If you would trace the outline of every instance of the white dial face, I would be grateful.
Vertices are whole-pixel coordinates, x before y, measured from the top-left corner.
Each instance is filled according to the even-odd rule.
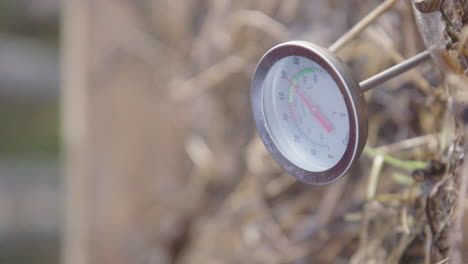
[[[343,95],[334,80],[320,65],[305,57],[297,56],[290,56],[281,59],[272,66],[267,75],[263,85],[263,106],[268,129],[276,145],[282,154],[298,167],[308,171],[318,172],[328,170],[337,164],[343,156],[348,145],[350,124],[346,105]]]

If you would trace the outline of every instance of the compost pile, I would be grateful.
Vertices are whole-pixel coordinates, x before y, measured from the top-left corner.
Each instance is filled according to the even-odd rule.
[[[184,107],[191,130],[183,141],[193,172],[186,178],[187,192],[181,207],[184,216],[169,225],[180,232],[165,234],[170,258],[176,263],[460,263],[461,254],[468,252],[468,247],[460,242],[463,201],[460,189],[463,184],[463,123],[461,117],[467,85],[464,75],[466,63],[468,29],[464,26],[467,16],[467,1],[444,1],[458,6],[456,10],[448,8],[444,14],[449,40],[446,53],[439,55],[451,65],[446,73],[429,62],[367,93],[369,132],[367,145],[359,163],[347,176],[330,185],[313,186],[300,183],[285,173],[273,162],[256,134],[250,110],[250,83],[256,64],[263,53],[276,44],[293,39],[307,40],[326,47],[382,2],[378,1],[322,1],[280,0],[206,1],[181,1],[166,13],[164,5],[171,6],[168,1],[161,1],[155,18],[159,28],[159,37],[176,56],[166,61],[168,69],[168,96],[173,104]],[[394,6],[354,40],[338,52],[338,56],[348,63],[357,78],[362,80],[425,49],[416,24],[411,1],[395,1]],[[421,8],[433,3],[436,11],[445,6],[426,1],[417,1]]]

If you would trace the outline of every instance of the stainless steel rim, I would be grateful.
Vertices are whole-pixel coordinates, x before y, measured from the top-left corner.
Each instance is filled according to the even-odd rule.
[[[345,64],[329,51],[314,44],[302,41],[291,41],[276,46],[269,50],[262,58],[257,66],[252,82],[251,93],[251,103],[253,115],[257,130],[265,146],[275,161],[286,171],[300,181],[311,184],[326,184],[337,180],[346,174],[359,157],[365,144],[367,137],[366,105],[358,84],[351,75],[349,70]],[[266,122],[265,117],[263,103],[263,83],[268,72],[275,63],[281,59],[288,56],[301,56],[306,57],[314,61],[323,67],[331,76],[336,82],[344,97],[349,116],[350,130],[349,142],[344,155],[336,165],[329,169],[324,171],[318,172],[307,171],[297,166],[284,156],[277,146],[273,139]]]

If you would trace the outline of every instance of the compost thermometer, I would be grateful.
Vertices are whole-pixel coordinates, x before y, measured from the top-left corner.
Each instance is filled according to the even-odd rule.
[[[350,70],[340,59],[327,49],[305,41],[291,41],[273,47],[261,59],[254,74],[251,90],[251,104],[257,130],[265,146],[275,161],[286,171],[301,181],[312,184],[323,184],[332,182],[343,176],[352,166],[360,156],[367,138],[366,103],[362,94],[383,82],[408,70],[430,58],[430,51],[425,51],[370,78],[359,83],[354,79]]]

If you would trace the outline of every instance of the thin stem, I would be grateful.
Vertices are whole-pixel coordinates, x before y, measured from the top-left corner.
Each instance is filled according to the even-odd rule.
[[[419,169],[424,169],[428,167],[428,162],[413,160],[402,160],[394,157],[387,154],[382,153],[370,147],[365,147],[364,149],[364,153],[371,157],[382,156],[384,161],[389,164],[396,167],[409,171],[411,171]]]
[[[332,44],[329,48],[330,52],[336,53],[340,49],[346,44],[353,39],[358,35],[368,26],[379,17],[388,10],[393,7],[397,0],[386,0],[378,6],[365,17],[362,19],[346,33]]]

